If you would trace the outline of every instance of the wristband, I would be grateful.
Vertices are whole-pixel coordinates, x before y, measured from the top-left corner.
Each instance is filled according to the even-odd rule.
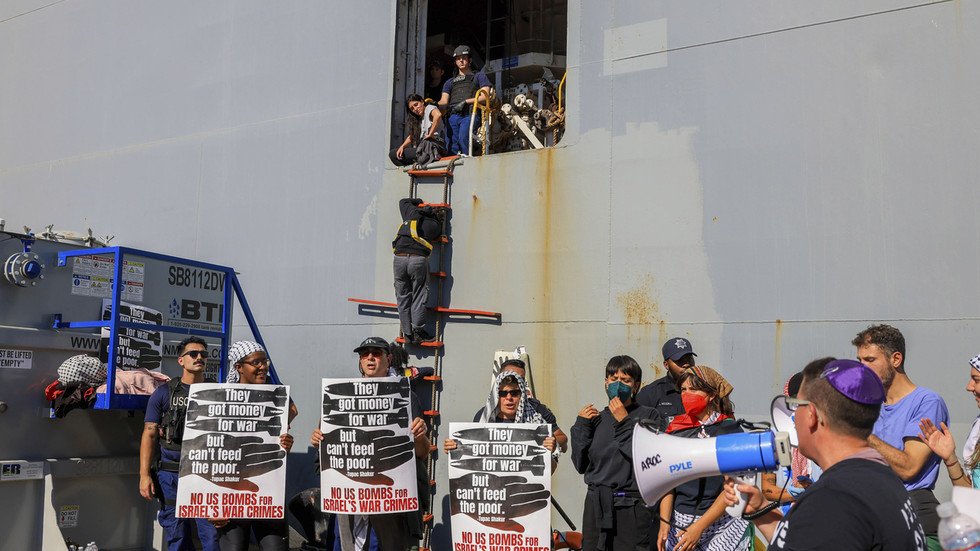
[[[950,463],[945,463],[945,461],[944,460],[944,465],[948,467],[948,468],[959,464],[959,460],[957,459],[958,460],[954,460],[954,462]]]

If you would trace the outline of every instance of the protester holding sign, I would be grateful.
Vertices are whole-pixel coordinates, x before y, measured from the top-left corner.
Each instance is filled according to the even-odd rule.
[[[571,429],[572,461],[577,471],[584,475],[587,488],[583,517],[583,549],[609,551],[649,551],[651,514],[640,495],[633,473],[632,460],[632,438],[634,425],[641,419],[652,418],[659,422],[660,417],[655,409],[636,404],[634,400],[641,383],[642,370],[633,358],[624,355],[611,358],[605,368],[605,385],[610,404],[600,412],[591,403],[583,408]]]
[[[217,527],[221,551],[244,551],[248,549],[252,533],[262,551],[288,551],[288,525],[284,517],[270,520],[213,518],[208,520]],[[228,354],[229,374],[233,372],[238,376],[230,376],[229,380],[233,378],[240,384],[267,384],[270,361],[265,349],[258,343],[251,341],[239,341],[230,346]],[[288,454],[293,443],[293,437],[284,431],[279,438],[279,445]],[[290,400],[289,422],[299,413],[295,404]]]
[[[397,374],[390,370],[391,353],[387,341],[379,337],[368,337],[353,351],[359,355],[359,368],[363,379],[349,381],[325,380],[323,422],[327,435],[318,426],[311,435],[311,445],[320,448],[321,464],[321,485],[328,470],[335,471],[350,481],[346,489],[353,493],[354,500],[342,495],[338,500],[329,489],[321,492],[321,510],[328,510],[324,504],[358,507],[357,511],[337,515],[339,537],[343,551],[359,551],[365,548],[372,533],[379,539],[380,548],[386,551],[405,551],[417,547],[421,535],[416,492],[416,506],[412,511],[400,508],[404,503],[395,493],[407,484],[406,480],[394,480],[385,473],[403,466],[406,458],[417,458],[411,469],[411,484],[417,484],[418,460],[428,456],[430,448],[426,425],[418,398],[411,390],[406,379],[393,379]],[[331,457],[338,458],[329,450],[370,452],[368,456],[343,458],[344,465],[331,466]],[[361,512],[359,490],[369,503],[382,502],[382,511]],[[391,427],[409,430],[408,448],[404,447],[398,432]],[[378,413],[362,415],[361,401],[365,407],[379,406]],[[399,512],[385,513],[384,506],[398,506]],[[353,400],[355,410],[348,410],[346,400]],[[381,379],[369,384],[358,382],[365,379]],[[377,428],[368,428],[369,423],[377,423]],[[392,492],[392,486],[397,484],[400,488]],[[351,471],[347,459],[353,460]],[[406,409],[411,415],[401,415]],[[363,421],[365,426],[354,425]],[[345,426],[350,428],[328,429]]]
[[[513,372],[501,370],[496,379],[493,390],[489,396],[485,407],[478,412],[475,421],[486,423],[526,423],[545,424],[542,414],[535,410],[528,401],[527,396],[526,384],[521,376]],[[556,439],[553,435],[544,440],[542,445],[552,454],[552,474],[557,466],[560,451],[556,454]],[[447,453],[457,448],[457,441],[451,438],[447,438],[444,443],[444,449]]]

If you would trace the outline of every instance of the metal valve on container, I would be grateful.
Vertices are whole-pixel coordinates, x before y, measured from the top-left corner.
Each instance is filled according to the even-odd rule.
[[[4,275],[9,282],[20,287],[35,286],[44,278],[43,272],[45,265],[41,260],[38,254],[30,252],[22,252],[10,256],[6,261],[4,267]]]

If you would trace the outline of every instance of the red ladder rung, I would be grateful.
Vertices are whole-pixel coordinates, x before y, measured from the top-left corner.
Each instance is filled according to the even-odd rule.
[[[410,175],[417,178],[422,177],[439,177],[450,176],[454,173],[448,170],[443,169],[441,170],[409,170],[408,173]]]
[[[424,415],[432,417],[439,416],[440,414],[438,410],[426,410],[428,411],[423,411]]]
[[[455,309],[439,307],[431,307],[427,310],[445,313],[450,313],[478,315],[493,317],[500,317],[501,313],[483,311],[473,310]]]
[[[430,341],[426,342],[416,343],[420,346],[434,348],[440,348],[444,346],[444,343],[441,341]]]
[[[442,381],[442,377],[435,375],[431,375],[433,376],[427,376],[423,377],[423,380],[433,382],[437,382]]]
[[[439,271],[435,272],[430,272],[429,275],[433,277],[447,277],[447,276],[446,272],[442,271]]]
[[[429,522],[433,520],[434,516],[434,515],[430,513],[426,513],[423,518],[423,522]]]
[[[362,299],[352,298],[348,298],[348,301],[359,303],[396,308],[398,304],[385,302]]]

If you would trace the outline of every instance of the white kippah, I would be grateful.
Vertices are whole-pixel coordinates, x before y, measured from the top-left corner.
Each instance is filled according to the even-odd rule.
[[[229,347],[228,356],[228,370],[226,382],[231,383],[237,383],[240,379],[238,371],[234,366],[246,357],[257,351],[265,351],[264,347],[259,343],[252,341],[237,341]]]

